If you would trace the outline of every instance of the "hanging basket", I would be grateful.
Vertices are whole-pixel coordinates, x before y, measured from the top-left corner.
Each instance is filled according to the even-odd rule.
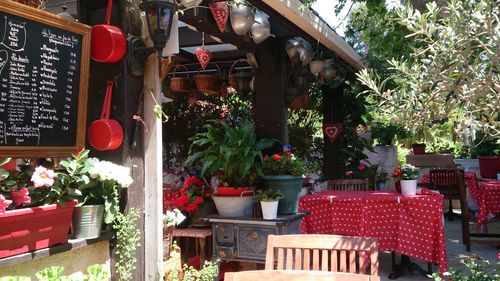
[[[179,67],[185,68],[187,74],[188,72],[188,70],[186,66],[182,65],[177,65],[173,70],[173,76],[170,80],[169,89],[170,89],[170,93],[175,94],[175,93],[180,94],[185,94],[190,92],[191,90],[191,80],[189,79],[189,75],[188,73],[186,77],[176,77],[176,72]]]
[[[239,73],[232,74],[232,72],[237,63],[245,62],[251,66],[248,60],[244,59],[239,59],[233,63],[229,71],[228,82],[229,80],[229,85],[235,89],[240,95],[244,95],[251,92],[251,82],[254,76],[254,71],[252,67],[252,73],[239,72]]]
[[[288,92],[290,96],[290,101],[289,108],[293,110],[302,109],[306,109],[308,105],[308,99],[309,97],[307,92],[301,93],[299,92],[297,88],[288,88]]]
[[[30,6],[41,10],[45,9],[45,6],[46,0],[13,0],[16,2]]]
[[[216,63],[210,63],[215,65],[219,73],[214,75],[208,74],[201,74],[199,73],[193,77],[196,85],[197,92],[206,93],[213,96],[220,96],[222,91],[221,90],[222,85],[223,81],[220,68]]]

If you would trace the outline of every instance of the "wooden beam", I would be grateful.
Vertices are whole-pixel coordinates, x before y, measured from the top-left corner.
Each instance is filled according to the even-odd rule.
[[[258,46],[256,50],[256,57],[260,66],[255,73],[255,112],[256,132],[258,137],[275,138],[281,140],[284,144],[288,144],[287,112],[285,91],[287,82],[287,61],[285,47],[285,40],[276,38],[270,38]]]
[[[162,259],[163,255],[161,246],[163,242],[162,235],[163,232],[162,221],[162,126],[161,121],[157,118],[152,109],[155,105],[155,99],[161,102],[161,86],[159,78],[159,60],[157,55],[151,55],[146,62],[144,80],[145,95],[144,100],[143,117],[148,129],[143,132],[144,144],[145,181],[144,226],[144,249],[145,253],[144,260],[145,269],[144,280],[158,280],[158,274],[161,269]],[[153,96],[151,95],[150,90],[152,91]]]
[[[328,180],[333,179],[342,179],[344,165],[338,161],[339,159],[344,140],[342,132],[337,138],[334,143],[329,142],[328,138],[324,136],[324,146],[323,173]],[[344,118],[343,105],[343,95],[344,87],[342,86],[333,89],[325,85],[322,86],[323,98],[323,122],[331,124],[339,122],[342,123]]]
[[[222,42],[231,44],[235,46],[240,50],[247,51],[255,51],[256,44],[247,36],[240,36],[234,33],[231,28],[231,24],[227,24],[225,30],[222,34],[219,29],[215,23],[209,10],[205,9],[192,9],[187,11],[183,14],[179,15],[179,19],[185,23],[196,28],[200,32],[204,32],[210,35],[220,38]]]

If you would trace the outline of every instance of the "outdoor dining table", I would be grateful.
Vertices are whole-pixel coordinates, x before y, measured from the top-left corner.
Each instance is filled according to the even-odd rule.
[[[442,214],[444,201],[443,196],[424,189],[424,194],[412,196],[403,196],[399,193],[394,191],[325,191],[301,197],[299,203],[299,210],[310,212],[302,221],[301,230],[303,234],[335,234],[356,236],[377,237],[380,251],[390,251],[431,263],[438,264],[442,274],[447,268],[447,259],[445,246]]]
[[[500,180],[490,180],[488,181],[480,181],[478,186],[471,188],[470,192],[474,199],[477,203],[479,207],[479,211],[476,220],[478,226],[484,225],[488,223],[488,219],[487,217],[489,213],[498,214],[500,213]]]

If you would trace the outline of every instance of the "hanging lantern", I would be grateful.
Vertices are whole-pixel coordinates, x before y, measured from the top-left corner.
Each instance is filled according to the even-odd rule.
[[[164,47],[170,36],[171,27],[174,13],[176,8],[176,4],[168,1],[169,0],[155,0],[151,1],[142,1],[141,9],[145,11],[147,24],[151,40],[154,42],[154,47],[160,55]]]

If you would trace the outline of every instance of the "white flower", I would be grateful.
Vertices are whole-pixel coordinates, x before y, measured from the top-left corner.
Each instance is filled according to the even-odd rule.
[[[175,226],[179,224],[187,218],[182,214],[181,210],[175,209],[171,211],[169,210],[167,210],[163,217],[163,224],[166,226]]]
[[[133,181],[130,175],[130,168],[118,165],[108,161],[100,161],[94,158],[93,160],[92,158],[93,164],[92,168],[89,170],[89,174],[92,179],[96,179],[101,181],[105,181],[107,180],[116,182],[119,185],[124,188],[128,187]]]

